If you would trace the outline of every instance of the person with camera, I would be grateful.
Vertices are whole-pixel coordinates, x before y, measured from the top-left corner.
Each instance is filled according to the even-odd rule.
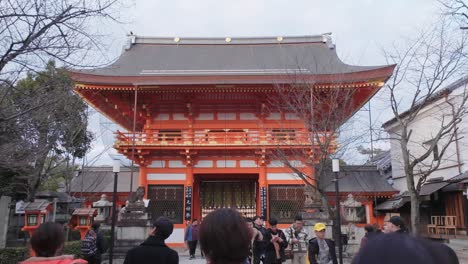
[[[292,255],[292,264],[304,264],[306,260],[306,256],[308,248],[309,235],[307,230],[303,227],[303,220],[301,215],[296,215],[294,223],[290,227],[285,230],[286,239],[288,243],[288,247],[290,248]]]

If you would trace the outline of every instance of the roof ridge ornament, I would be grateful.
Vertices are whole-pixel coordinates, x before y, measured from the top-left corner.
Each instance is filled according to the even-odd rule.
[[[135,36],[131,30],[129,33],[130,34],[125,35],[127,36],[127,40],[124,46],[124,51],[126,51],[130,49],[136,42],[136,34]]]
[[[332,34],[331,32],[326,32],[328,33],[323,33],[322,36],[322,42],[326,44],[327,44],[327,45],[329,49],[333,49],[335,48],[335,44],[333,43]]]

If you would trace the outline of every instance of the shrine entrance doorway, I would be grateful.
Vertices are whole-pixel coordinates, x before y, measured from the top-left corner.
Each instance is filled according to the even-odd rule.
[[[214,210],[222,208],[234,208],[240,212],[244,217],[254,217],[257,213],[257,191],[258,187],[256,179],[222,180],[209,179],[207,180],[200,180],[199,190],[200,214],[202,218]]]

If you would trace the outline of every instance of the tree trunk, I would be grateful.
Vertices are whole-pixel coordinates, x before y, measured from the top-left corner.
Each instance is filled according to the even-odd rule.
[[[412,191],[410,191],[410,196],[411,202],[410,200],[411,206],[411,231],[413,235],[418,235],[420,230],[419,231],[420,221],[420,201],[419,196],[416,192]]]

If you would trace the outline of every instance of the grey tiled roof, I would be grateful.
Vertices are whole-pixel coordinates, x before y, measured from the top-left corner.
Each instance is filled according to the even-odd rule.
[[[94,192],[98,193],[107,192],[113,192],[114,177],[114,173],[112,171],[112,167],[85,167],[80,174],[72,180],[71,184],[71,188],[72,196],[74,193],[87,192]],[[121,171],[118,175],[118,184],[117,188],[118,192],[130,192],[130,176],[131,174],[129,168],[121,168]],[[138,168],[136,168],[133,174],[133,191],[137,190],[138,184]]]
[[[279,42],[276,37],[252,38],[232,38],[231,42],[226,42],[224,38],[181,38],[179,42],[175,42],[173,38],[155,38],[134,36],[134,41],[121,55],[119,59],[111,65],[103,68],[78,71],[87,74],[110,76],[177,76],[188,75],[192,76],[215,75],[248,75],[309,74],[333,74],[359,72],[382,68],[387,66],[354,66],[343,63],[338,57],[329,35],[319,35],[317,36],[285,37]]]
[[[26,203],[24,206],[24,211],[43,211],[51,204],[49,201],[40,199],[36,199],[32,202]]]
[[[419,108],[430,104],[440,99],[449,94],[450,94],[456,89],[460,87],[465,86],[465,88],[468,84],[468,75],[465,76],[450,84],[446,87],[437,91],[430,96],[430,98],[425,99],[421,99],[419,103],[417,103],[413,106],[414,107],[403,112],[398,116],[401,118],[403,118],[407,116],[415,110]],[[385,122],[381,127],[385,128],[389,126],[397,121],[397,117],[393,117],[393,118]]]
[[[375,166],[343,166],[340,168],[339,181],[339,186],[340,192],[359,192],[363,193],[368,192],[398,192],[386,181],[384,177],[381,176],[379,172]],[[331,171],[326,173],[326,174],[322,180],[322,185],[326,193],[327,192],[334,192],[335,189],[333,180],[335,176]]]

